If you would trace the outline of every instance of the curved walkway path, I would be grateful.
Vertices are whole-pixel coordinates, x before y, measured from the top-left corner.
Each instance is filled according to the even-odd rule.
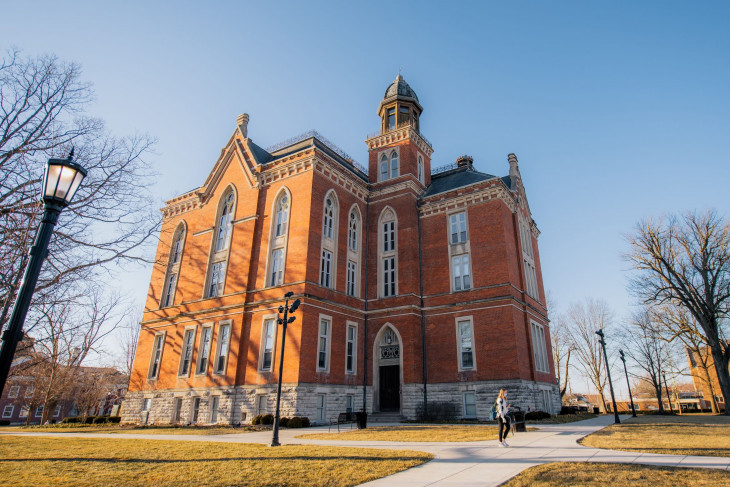
[[[600,416],[593,419],[561,425],[539,425],[539,431],[517,434],[508,439],[509,448],[499,448],[496,440],[477,442],[448,443],[314,440],[297,439],[298,435],[313,432],[327,432],[327,427],[300,429],[284,429],[280,431],[281,444],[311,444],[337,446],[419,450],[433,453],[435,458],[429,463],[362,485],[372,487],[393,487],[449,486],[474,487],[498,486],[529,467],[545,463],[563,461],[581,461],[712,468],[730,470],[730,458],[655,454],[606,450],[585,447],[576,443],[579,439],[612,423],[613,416]],[[0,429],[0,433],[39,436],[57,436],[153,439],[161,440],[257,443],[269,444],[271,440],[271,432],[262,432],[205,436],[201,435],[117,434],[89,433],[35,433],[5,432]]]

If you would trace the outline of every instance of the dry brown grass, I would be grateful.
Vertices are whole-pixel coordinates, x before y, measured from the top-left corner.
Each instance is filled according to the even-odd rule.
[[[106,485],[118,487],[131,486],[183,486],[351,486],[386,476],[426,462],[433,457],[428,453],[403,450],[386,450],[289,445],[275,448],[251,444],[152,440],[40,437],[30,437],[3,435],[0,444],[0,486],[93,486]]]
[[[700,415],[663,416],[653,415],[641,416],[629,419],[618,425],[612,425],[588,436],[581,440],[581,444],[591,447],[626,451],[684,455],[719,456],[730,456],[730,418],[723,416]]]
[[[602,487],[608,486],[617,487],[643,485],[680,486],[702,486],[715,487],[723,485],[730,485],[730,472],[715,469],[648,466],[632,464],[578,463],[559,462],[532,467],[526,470],[506,483],[502,487],[550,487],[565,486]]]
[[[361,430],[345,430],[338,433],[313,433],[300,435],[296,438],[308,439],[369,441],[427,442],[465,442],[495,440],[499,437],[496,425],[478,425],[434,425],[371,427]],[[529,432],[535,428],[528,428]]]
[[[41,433],[98,433],[121,434],[154,434],[189,435],[215,435],[244,433],[252,431],[259,431],[260,429],[253,427],[228,427],[222,426],[218,427],[174,426],[145,426],[123,425],[114,424],[110,425],[58,424],[59,425],[19,427],[5,427],[2,431],[11,431]]]

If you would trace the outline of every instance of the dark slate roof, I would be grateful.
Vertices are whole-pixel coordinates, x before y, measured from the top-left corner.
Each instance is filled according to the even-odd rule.
[[[399,73],[396,79],[386,90],[384,97],[384,99],[399,95],[412,98],[418,101],[418,98],[415,92],[408,84]]]
[[[273,160],[273,156],[268,152],[264,149],[255,144],[252,140],[249,139],[249,144],[253,152],[257,162],[260,164],[263,164]]]
[[[511,178],[509,175],[501,178],[507,187],[511,189]]]
[[[442,173],[432,174],[431,183],[421,197],[424,198],[437,194],[449,191],[483,181],[494,179],[495,176],[477,171],[468,166],[465,166]]]

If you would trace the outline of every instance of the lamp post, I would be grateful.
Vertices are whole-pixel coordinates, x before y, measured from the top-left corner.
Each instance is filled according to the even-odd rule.
[[[674,414],[673,413],[673,409],[671,401],[671,397],[669,393],[665,372],[662,372],[663,379],[664,381],[665,389],[667,397],[670,410],[670,413]]]
[[[41,269],[42,264],[46,257],[49,242],[60,213],[70,202],[87,172],[82,166],[73,161],[73,147],[66,159],[49,159],[44,176],[42,188],[43,192],[44,210],[40,225],[37,231],[35,241],[29,252],[30,258],[26,268],[24,274],[7,328],[2,335],[2,347],[0,351],[0,395],[4,388],[18,343],[23,337],[23,326]]]
[[[633,399],[630,386],[626,365],[626,361],[625,356],[623,350],[619,350],[620,357],[623,363],[626,377],[629,394],[631,403],[632,411],[632,417],[636,417],[635,407],[633,401]]]
[[[296,320],[295,316],[288,317],[288,313],[294,313],[300,305],[300,299],[296,299],[290,307],[287,300],[293,295],[293,292],[288,292],[284,295],[285,299],[285,305],[278,308],[278,312],[283,314],[283,318],[279,317],[276,322],[282,326],[282,336],[280,358],[278,383],[275,416],[274,420],[272,441],[270,446],[280,446],[279,437],[280,411],[280,406],[283,370],[285,342],[287,325]]]
[[[595,333],[600,337],[599,342],[602,347],[604,355],[610,390],[614,412],[615,420],[615,424],[620,424],[620,421],[617,409],[610,373],[610,369],[606,351],[604,334],[601,328]]]

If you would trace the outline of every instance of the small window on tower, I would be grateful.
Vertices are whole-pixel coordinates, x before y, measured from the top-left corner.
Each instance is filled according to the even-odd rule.
[[[387,111],[387,130],[391,130],[395,129],[396,120],[395,119],[395,108],[389,108]]]
[[[408,123],[410,119],[409,111],[409,107],[400,107],[399,112],[398,122],[399,126],[402,126]]]

